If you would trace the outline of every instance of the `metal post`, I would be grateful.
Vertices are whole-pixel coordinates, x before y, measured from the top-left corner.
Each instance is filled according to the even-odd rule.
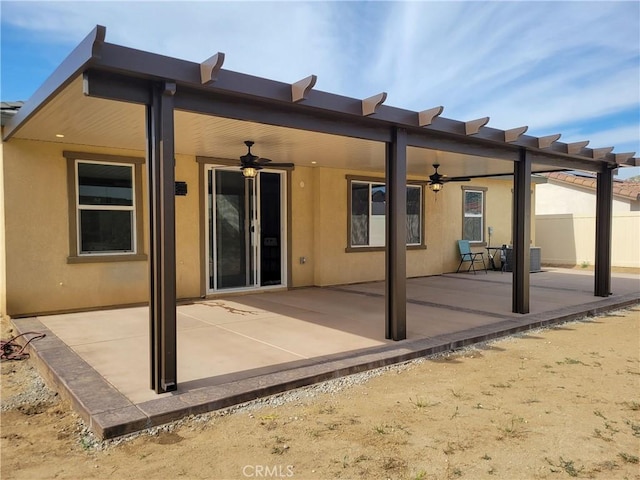
[[[405,129],[394,128],[392,132],[392,141],[386,144],[386,247],[385,251],[386,271],[385,312],[385,338],[396,340],[406,340],[406,173],[406,156],[407,138]]]
[[[175,83],[164,82],[153,87],[151,104],[147,106],[147,131],[148,149],[147,154],[149,213],[149,227],[150,323],[151,386],[158,394],[176,390],[177,386],[176,371],[176,283],[175,222],[175,181],[173,97],[176,89]]]
[[[594,296],[606,297],[611,294],[611,257],[612,223],[613,181],[613,170],[608,168],[597,174],[596,201],[596,224],[595,253],[595,283]]]
[[[526,149],[522,148],[519,153],[519,161],[514,162],[514,188],[512,236],[513,240],[513,274],[512,297],[512,312],[524,314],[529,313],[530,275],[531,212],[531,162],[527,154]]]

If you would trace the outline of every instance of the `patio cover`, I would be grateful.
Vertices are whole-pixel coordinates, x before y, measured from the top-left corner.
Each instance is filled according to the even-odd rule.
[[[541,137],[527,136],[525,127],[503,130],[487,127],[488,117],[463,122],[442,117],[442,105],[415,112],[384,105],[386,92],[359,100],[315,90],[315,75],[287,84],[223,69],[224,54],[218,53],[200,64],[106,43],[106,28],[98,25],[74,50],[43,85],[5,126],[4,141],[18,138],[146,150],[149,188],[150,240],[149,244],[151,352],[151,388],[160,393],[176,389],[176,342],[174,153],[235,158],[242,140],[260,135],[272,139],[261,147],[261,154],[298,164],[385,170],[387,179],[386,266],[386,337],[397,340],[406,338],[406,254],[403,234],[406,221],[406,179],[408,174],[427,176],[432,163],[439,162],[452,178],[514,175],[513,241],[514,251],[512,304],[514,313],[529,313],[529,258],[532,173],[578,169],[597,173],[596,252],[595,296],[610,295],[611,214],[613,170],[624,165],[640,165],[633,153],[612,153],[613,147],[588,149],[588,142],[560,143],[560,134]],[[54,134],[64,132],[64,140]]]

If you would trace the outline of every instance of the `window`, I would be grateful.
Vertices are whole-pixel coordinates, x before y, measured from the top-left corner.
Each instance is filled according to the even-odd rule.
[[[134,167],[129,165],[90,163],[82,161],[77,161],[78,203],[78,246],[79,254],[112,253],[135,253],[134,237],[135,225],[133,190]]]
[[[350,179],[349,184],[350,205],[349,218],[349,247],[355,249],[365,247],[385,247],[386,187],[384,183]],[[408,246],[423,246],[422,195],[422,185],[407,185],[407,227],[406,238]]]
[[[478,187],[474,188],[462,187],[463,191],[463,228],[462,239],[475,243],[484,243],[485,207],[485,196],[486,188]]]
[[[70,221],[70,255],[68,261],[72,263],[91,261],[140,260],[146,258],[142,253],[142,224],[140,200],[142,160],[123,157],[65,152],[68,162]]]

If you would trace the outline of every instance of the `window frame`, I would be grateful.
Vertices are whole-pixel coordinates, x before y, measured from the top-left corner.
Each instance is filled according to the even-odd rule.
[[[144,158],[91,153],[64,151],[62,156],[66,157],[67,165],[68,207],[69,231],[69,254],[67,258],[67,263],[96,263],[130,261],[143,261],[148,258],[144,251],[144,228],[142,202],[142,165],[146,162]],[[96,164],[110,164],[130,167],[132,171],[132,206],[113,205],[109,206],[99,206],[81,205],[79,198],[79,184],[78,167],[79,163]],[[132,244],[133,250],[129,252],[120,251],[112,252],[80,252],[80,215],[83,210],[98,211],[98,210],[131,211],[133,216],[132,224]]]
[[[386,178],[353,175],[346,175],[347,183],[347,235],[345,252],[349,253],[358,252],[366,252],[385,251],[387,246],[351,245],[352,227],[352,183],[369,184],[369,191],[371,191],[371,185],[386,185]],[[426,249],[425,230],[425,214],[426,210],[425,205],[425,187],[426,183],[422,181],[415,181],[407,180],[407,187],[419,187],[420,191],[420,242],[413,244],[406,244],[407,250],[413,250]],[[371,202],[369,198],[369,212],[371,212]]]
[[[461,238],[464,240],[469,240],[470,244],[477,246],[487,246],[485,233],[486,225],[486,197],[488,189],[487,187],[475,186],[461,186],[462,194]],[[464,225],[467,217],[466,210],[466,192],[476,192],[482,194],[482,213],[479,217],[478,215],[468,216],[471,218],[481,218],[481,240],[471,240],[465,238],[465,230]]]

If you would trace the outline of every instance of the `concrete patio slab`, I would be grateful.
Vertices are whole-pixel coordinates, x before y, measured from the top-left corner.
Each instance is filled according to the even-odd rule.
[[[206,300],[177,306],[178,352],[178,390],[157,396],[149,387],[148,309],[144,307],[117,309],[18,319],[13,320],[18,332],[39,331],[48,334],[44,339],[30,344],[30,352],[46,378],[76,409],[99,436],[106,438],[117,436],[193,414],[202,413],[339,376],[400,362],[543,326],[580,318],[640,303],[640,275],[614,275],[612,282],[613,295],[607,298],[593,297],[593,274],[555,269],[531,275],[531,314],[519,315],[511,312],[511,275],[498,272],[471,274],[451,274],[407,280],[407,340],[395,342],[384,339],[384,282],[322,288],[308,288]]]

